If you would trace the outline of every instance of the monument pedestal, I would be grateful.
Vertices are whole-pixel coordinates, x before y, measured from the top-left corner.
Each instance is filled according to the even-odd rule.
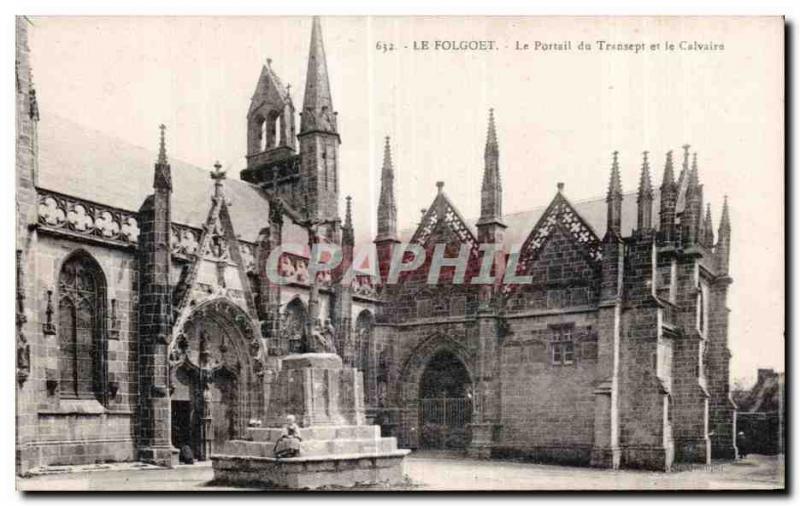
[[[215,480],[235,484],[261,484],[267,487],[292,488],[348,487],[400,482],[404,475],[404,458],[410,451],[398,449],[396,439],[392,437],[381,437],[379,426],[365,424],[362,378],[358,370],[343,366],[339,355],[314,353],[288,356],[282,360],[282,365],[272,389],[266,428],[248,428],[245,439],[228,441],[220,453],[211,456]],[[287,415],[294,415],[300,424],[299,434],[302,439],[300,456],[279,459],[274,457],[274,445],[284,432],[283,426]]]

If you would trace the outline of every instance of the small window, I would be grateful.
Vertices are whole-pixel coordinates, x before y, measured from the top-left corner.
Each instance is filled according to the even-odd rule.
[[[450,312],[451,316],[462,316],[466,314],[466,296],[456,296],[451,299],[450,308]]]
[[[432,305],[430,299],[417,300],[417,316],[420,318],[427,318],[431,316],[432,312]]]
[[[573,337],[573,326],[568,326],[564,327],[553,327],[554,334],[551,340],[551,357],[553,365],[566,365],[573,364],[575,360],[575,345]]]

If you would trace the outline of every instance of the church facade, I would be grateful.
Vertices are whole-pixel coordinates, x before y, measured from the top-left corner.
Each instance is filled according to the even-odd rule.
[[[357,261],[350,200],[339,193],[339,134],[319,19],[313,20],[304,99],[298,119],[289,91],[268,63],[262,67],[247,115],[246,165],[237,179],[228,177],[219,165],[209,172],[169,158],[165,127],[153,153],[45,113],[40,115],[29,60],[27,20],[18,17],[16,82],[17,132],[16,426],[17,473],[44,466],[137,460],[172,466],[185,446],[203,461],[226,441],[265,421],[283,356],[315,350],[312,336],[324,336],[346,363],[361,370],[368,418],[405,448],[452,448],[480,457],[520,457],[538,461],[666,470],[674,463],[735,457],[735,407],[730,399],[727,300],[731,230],[726,201],[716,235],[704,199],[696,156],[687,145],[676,159],[668,152],[660,186],[652,184],[650,162],[644,154],[638,191],[623,194],[616,152],[604,197],[572,204],[560,182],[549,205],[524,213],[503,215],[500,152],[492,111],[489,115],[479,220],[465,220],[440,183],[414,231],[398,228],[390,140],[385,143],[373,266],[347,274]],[[316,244],[334,245],[343,253],[339,266],[319,272],[311,265]],[[402,258],[409,243],[426,252],[426,261],[392,279],[392,259]],[[432,257],[462,258],[461,268],[446,264],[435,283],[428,282]]]

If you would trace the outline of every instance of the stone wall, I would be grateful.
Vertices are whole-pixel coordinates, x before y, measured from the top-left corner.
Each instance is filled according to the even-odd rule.
[[[32,346],[31,351],[32,373],[25,385],[25,391],[18,394],[26,402],[17,407],[25,421],[20,428],[29,434],[30,440],[24,445],[27,460],[22,470],[45,465],[66,464],[85,464],[98,462],[135,460],[137,394],[137,302],[135,293],[137,268],[134,252],[85,244],[39,234],[36,249],[32,253],[36,266],[37,278],[29,279],[31,312]],[[109,392],[106,406],[94,399],[67,400],[58,398],[58,336],[43,333],[43,327],[47,322],[48,290],[53,290],[51,322],[58,333],[57,292],[58,274],[62,263],[71,254],[79,250],[84,251],[98,262],[106,279],[107,335],[107,363],[109,386],[113,381],[116,394]],[[116,323],[112,322],[111,300],[116,300]]]

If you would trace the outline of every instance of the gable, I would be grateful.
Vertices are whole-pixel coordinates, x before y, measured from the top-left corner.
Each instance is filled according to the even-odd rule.
[[[599,238],[562,194],[558,193],[530,233],[520,249],[520,258],[518,272],[528,274],[532,267],[555,232],[559,232],[561,236],[566,238],[575,245],[576,249],[585,260],[592,264],[597,264],[602,258],[602,250]]]
[[[248,113],[249,116],[254,114],[265,105],[269,105],[268,109],[274,109],[275,107],[282,108],[288,98],[288,92],[278,77],[266,64],[262,69],[256,88],[253,95]]]
[[[421,221],[410,241],[427,249],[437,242],[469,244],[474,253],[478,251],[478,241],[468,226],[466,221],[443,193],[439,193]]]
[[[241,245],[236,233],[225,198],[220,192],[213,199],[195,254],[189,257],[189,263],[185,265],[173,293],[175,320],[173,331],[178,331],[195,306],[204,300],[217,297],[225,297],[237,305],[253,318],[256,317],[255,301],[247,274],[249,264],[254,263],[255,252]]]

